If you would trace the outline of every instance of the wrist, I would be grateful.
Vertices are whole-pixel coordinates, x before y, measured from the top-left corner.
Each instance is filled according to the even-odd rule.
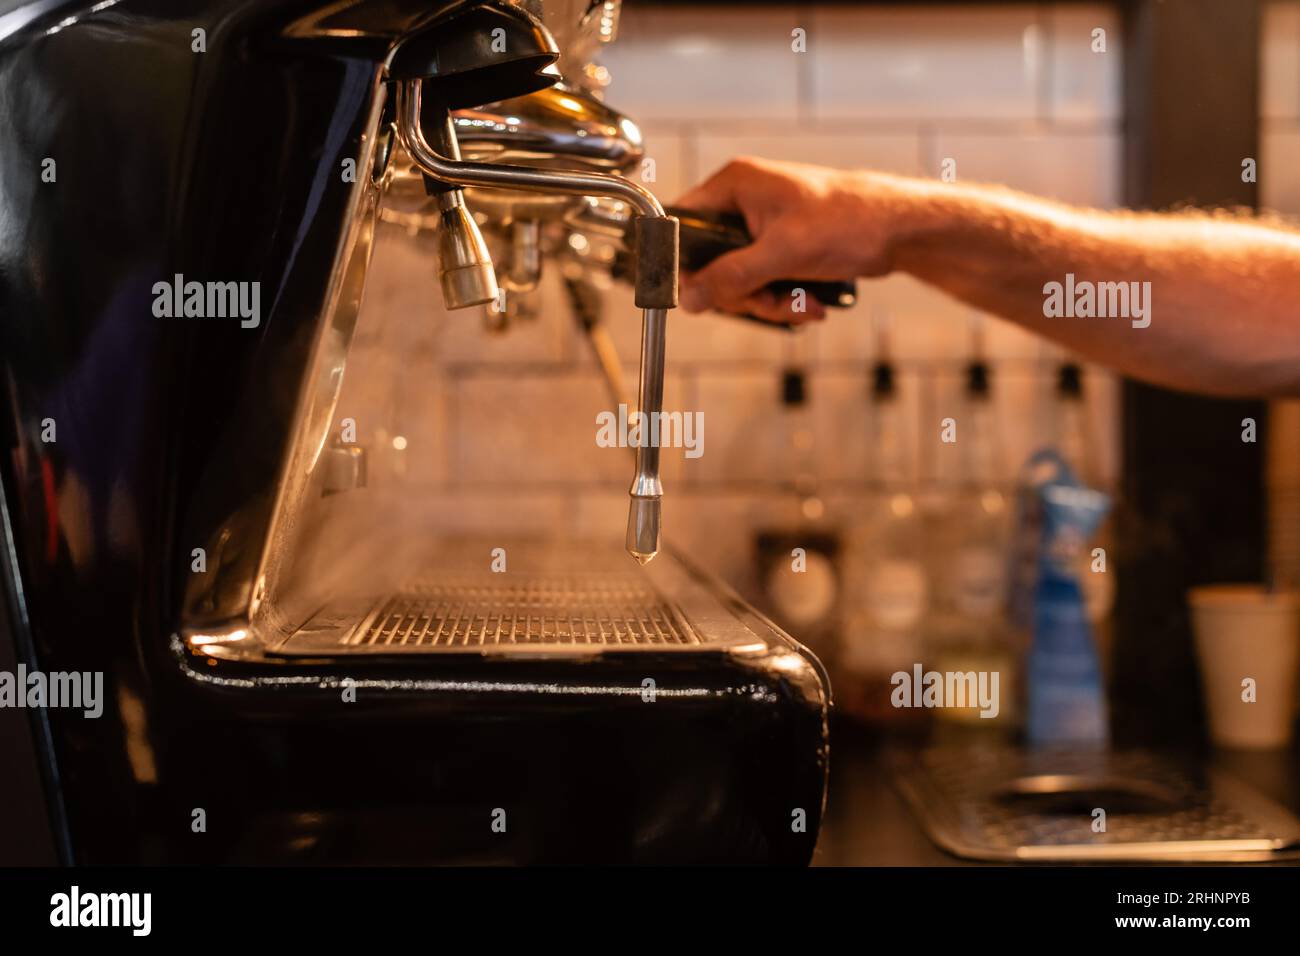
[[[961,231],[964,220],[960,198],[954,185],[931,180],[898,176],[889,176],[874,186],[882,197],[882,208],[876,209],[877,221],[876,228],[884,231],[884,255],[891,269],[916,274],[918,269],[948,238]]]

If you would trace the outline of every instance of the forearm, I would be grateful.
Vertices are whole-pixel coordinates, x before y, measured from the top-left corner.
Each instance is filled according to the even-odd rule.
[[[910,180],[896,182],[900,208],[888,254],[890,264],[979,308],[1006,318],[1132,376],[1176,388],[1225,394],[1300,394],[1300,235],[1285,229],[1204,214],[1150,215],[1080,210],[1001,189]],[[1105,296],[1091,298],[1091,317],[1086,296],[1103,283],[1125,283],[1136,296],[1122,315],[1102,317]]]

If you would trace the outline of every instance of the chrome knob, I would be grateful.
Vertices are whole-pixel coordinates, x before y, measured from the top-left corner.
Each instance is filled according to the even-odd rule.
[[[497,299],[498,288],[492,261],[484,238],[463,200],[460,190],[449,190],[438,197],[441,210],[438,240],[440,281],[447,310],[455,310],[488,303]]]

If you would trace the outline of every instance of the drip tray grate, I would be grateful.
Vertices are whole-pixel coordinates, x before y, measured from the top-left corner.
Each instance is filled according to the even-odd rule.
[[[598,646],[602,648],[654,645],[692,646],[702,643],[676,609],[636,576],[608,575],[533,575],[524,580],[499,583],[486,574],[450,579],[419,581],[384,601],[342,642],[348,646],[434,648],[486,648],[494,646]]]
[[[940,748],[895,756],[896,781],[933,839],[951,853],[973,859],[1060,861],[1241,861],[1274,859],[1300,844],[1300,822],[1285,810],[1225,774],[1192,770],[1146,751],[1036,753],[1007,748]],[[1105,812],[1106,826],[1098,827],[1098,807]]]
[[[380,654],[473,654],[509,656],[589,656],[602,654],[723,652],[729,654],[767,653],[767,642],[736,614],[734,602],[699,575],[667,554],[646,567],[634,566],[624,553],[550,546],[512,548],[510,570],[496,574],[484,567],[453,566],[445,556],[430,564],[417,566],[387,591],[333,599],[270,651],[287,657]],[[465,548],[448,548],[447,553],[465,553]]]

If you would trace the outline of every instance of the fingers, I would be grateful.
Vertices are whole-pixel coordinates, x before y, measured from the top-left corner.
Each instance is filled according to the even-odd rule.
[[[807,298],[804,311],[796,312],[793,307],[794,299],[792,295],[777,296],[768,290],[762,290],[748,298],[736,308],[728,308],[724,311],[756,317],[772,322],[797,325],[825,320],[827,314],[826,307],[815,299]]]
[[[806,296],[799,296],[801,311],[795,312],[793,296],[782,296],[780,301],[763,287],[785,276],[791,267],[789,241],[776,241],[755,228],[751,216],[756,198],[771,197],[777,193],[762,161],[742,158],[732,160],[709,178],[680,197],[674,205],[705,212],[738,210],[746,214],[756,238],[752,244],[723,255],[695,273],[683,274],[681,285],[681,305],[688,313],[714,309],[736,314],[751,315],[773,321],[799,323],[823,319],[826,313],[824,305]],[[782,232],[774,226],[769,233]]]
[[[726,308],[743,301],[772,281],[781,277],[780,272],[786,257],[778,244],[760,241],[721,256],[702,269],[683,278],[682,305],[687,311],[696,312],[709,308]]]
[[[796,311],[794,307],[795,302],[793,294],[778,296],[766,289],[760,290],[736,302],[716,305],[717,310],[737,315],[754,317],[777,323],[797,325],[824,320],[827,315],[826,307],[816,299],[806,298],[801,302],[804,311]],[[685,291],[692,278],[684,275],[683,300],[685,302]],[[687,309],[687,311],[702,311],[695,309]]]

